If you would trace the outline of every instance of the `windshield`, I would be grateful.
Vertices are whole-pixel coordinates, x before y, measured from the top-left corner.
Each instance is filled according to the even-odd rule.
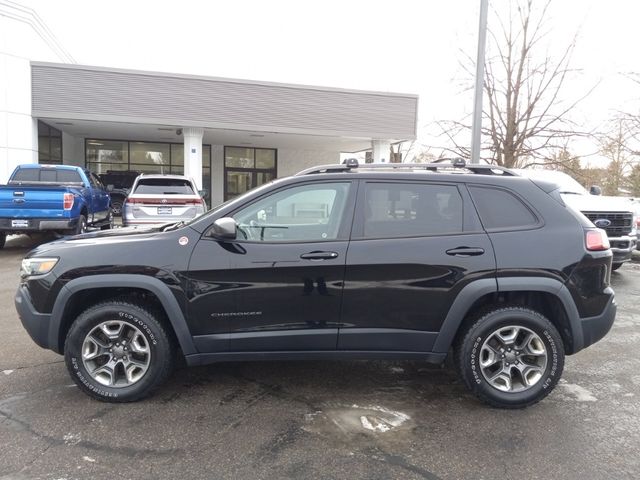
[[[262,185],[258,187],[248,191],[241,195],[228,200],[223,203],[216,206],[209,210],[203,214],[185,223],[185,225],[191,225],[201,220],[214,214],[223,208],[234,203],[241,203],[246,196],[266,189],[280,180],[276,179]]]
[[[521,175],[530,179],[546,181],[556,183],[559,187],[560,193],[565,194],[589,195],[588,191],[574,179],[570,176],[562,172],[549,170],[517,169],[516,172]]]

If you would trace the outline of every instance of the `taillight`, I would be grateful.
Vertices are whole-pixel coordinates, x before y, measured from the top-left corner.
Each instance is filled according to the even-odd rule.
[[[73,206],[74,202],[74,198],[73,194],[69,193],[64,193],[63,202],[63,206],[64,210],[71,210]]]
[[[138,204],[166,206],[185,205],[202,205],[204,201],[200,198],[196,199],[168,199],[137,198],[127,198],[124,202],[131,204]]]
[[[585,231],[585,239],[586,249],[590,251],[599,251],[606,250],[610,248],[610,244],[607,235],[605,231],[601,229],[591,229]]]

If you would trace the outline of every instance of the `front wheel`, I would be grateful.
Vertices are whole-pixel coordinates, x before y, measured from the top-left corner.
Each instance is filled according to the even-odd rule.
[[[75,320],[67,334],[64,350],[66,366],[76,384],[87,394],[99,400],[111,402],[128,402],[138,400],[148,395],[168,377],[173,367],[175,350],[168,334],[155,315],[142,306],[126,301],[113,300],[99,304],[88,309]]]
[[[0,249],[3,249],[5,245],[6,241],[6,234],[4,233],[0,233]]]
[[[540,401],[551,392],[559,380],[564,366],[564,349],[562,340],[557,330],[549,320],[538,312],[518,306],[492,308],[477,316],[456,347],[456,365],[467,387],[481,400],[495,407],[508,408],[524,408]]]
[[[612,271],[615,271],[619,269],[623,264],[624,263],[613,263],[612,266]]]

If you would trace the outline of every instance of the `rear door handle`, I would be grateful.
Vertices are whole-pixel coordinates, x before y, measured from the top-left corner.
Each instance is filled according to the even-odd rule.
[[[483,248],[475,247],[459,247],[447,250],[446,249],[446,253],[451,256],[458,256],[463,257],[474,256],[478,256],[484,254],[485,250]]]
[[[321,260],[334,259],[338,257],[338,253],[334,252],[324,251],[314,251],[306,253],[300,255],[300,259],[311,260]]]

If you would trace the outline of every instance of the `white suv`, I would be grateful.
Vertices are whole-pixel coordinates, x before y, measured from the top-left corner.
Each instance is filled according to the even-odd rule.
[[[147,175],[143,174],[137,177],[123,206],[123,226],[156,225],[190,220],[204,213],[206,209],[204,200],[201,194],[197,189],[193,179],[179,175]]]

